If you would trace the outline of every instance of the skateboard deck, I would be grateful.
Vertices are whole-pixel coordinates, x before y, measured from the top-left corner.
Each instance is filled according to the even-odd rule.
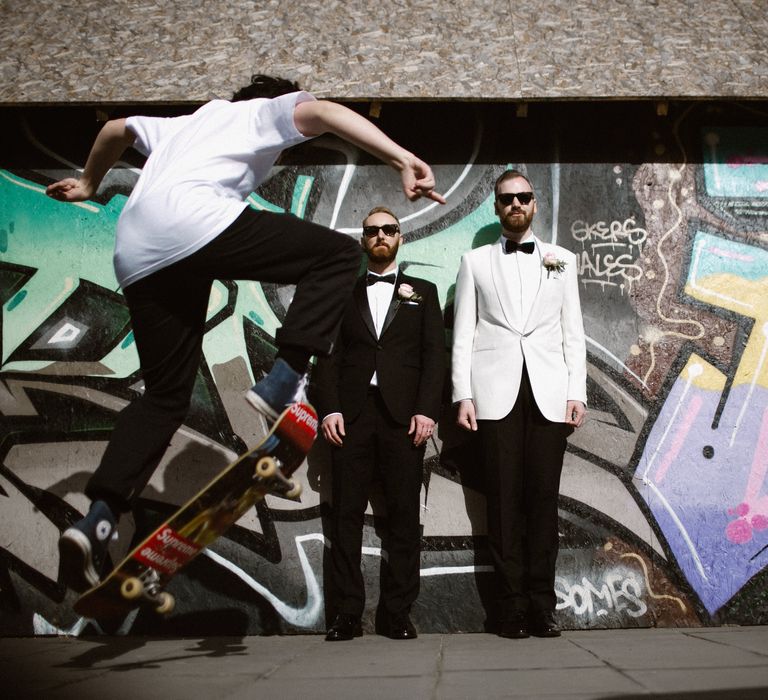
[[[82,616],[97,619],[113,619],[124,615],[139,605],[150,605],[163,615],[173,610],[174,598],[163,590],[170,580],[199,553],[221,535],[258,501],[270,493],[298,500],[301,486],[288,478],[302,464],[316,436],[318,423],[316,411],[308,404],[296,403],[286,409],[260,444],[242,455],[226,468],[131,551],[125,558],[101,583],[82,594],[74,604],[74,610]]]

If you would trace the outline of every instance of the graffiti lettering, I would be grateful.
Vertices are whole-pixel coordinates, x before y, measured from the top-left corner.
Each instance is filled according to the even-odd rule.
[[[623,572],[612,572],[607,574],[599,587],[594,585],[587,577],[583,577],[580,584],[572,584],[563,577],[556,577],[555,592],[558,600],[557,607],[559,611],[570,607],[577,616],[606,616],[611,611],[618,613],[626,612],[632,618],[642,617],[647,611],[647,604],[641,599],[643,585],[633,574],[627,575]]]
[[[588,242],[607,243],[619,245],[641,245],[647,238],[647,231],[641,227],[637,227],[634,217],[630,217],[623,222],[613,221],[608,224],[602,220],[592,224],[579,220],[574,221],[571,226],[571,232],[574,240],[584,243]]]
[[[577,256],[578,271],[583,284],[594,283],[602,285],[619,286],[623,289],[625,285],[630,285],[643,277],[643,271],[631,255],[626,253],[616,256],[610,254],[602,255],[598,253],[590,255],[590,252],[585,250]]]
[[[583,284],[599,284],[602,288],[618,286],[622,291],[643,277],[643,270],[636,262],[633,252],[634,246],[641,247],[647,238],[647,230],[637,226],[634,217],[630,217],[623,221],[613,221],[609,223],[602,221],[590,224],[581,220],[574,221],[571,226],[571,233],[574,240],[581,242],[584,249],[577,257],[580,279]],[[610,253],[601,252],[603,248],[610,248]]]

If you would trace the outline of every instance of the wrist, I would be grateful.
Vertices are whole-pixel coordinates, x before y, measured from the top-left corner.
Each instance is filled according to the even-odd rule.
[[[401,149],[399,153],[394,154],[390,159],[391,166],[400,173],[412,169],[416,159],[413,154],[403,149]]]

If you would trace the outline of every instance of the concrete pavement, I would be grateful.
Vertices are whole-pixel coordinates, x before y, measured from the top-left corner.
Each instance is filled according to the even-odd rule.
[[[765,700],[768,696],[768,626],[707,628],[571,631],[556,639],[505,640],[490,634],[421,635],[416,641],[394,641],[372,634],[351,642],[325,643],[322,636],[300,636],[186,639],[149,639],[133,637],[63,638],[0,638],[0,676],[6,698],[80,699],[189,698],[372,699],[545,698],[549,699],[677,698],[694,700]]]

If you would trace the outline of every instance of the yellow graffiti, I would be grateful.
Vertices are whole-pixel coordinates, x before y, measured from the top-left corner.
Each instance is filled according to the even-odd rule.
[[[698,279],[694,285],[686,285],[686,292],[693,297],[709,303],[716,302],[718,306],[756,319],[733,380],[733,386],[745,384],[750,385],[758,384],[768,388],[768,315],[768,277],[757,280],[751,280],[729,274],[715,274]]]
[[[689,358],[680,376],[690,384],[699,389],[716,392],[722,392],[726,384],[726,375],[698,355],[694,353]]]
[[[676,596],[665,594],[658,594],[653,591],[650,584],[650,579],[647,567],[644,560],[638,555],[634,553],[629,553],[620,555],[621,559],[629,558],[636,559],[642,568],[648,593],[651,598],[655,600],[669,600],[677,603],[680,607],[682,612],[686,613],[687,609],[686,606],[682,599]]]

